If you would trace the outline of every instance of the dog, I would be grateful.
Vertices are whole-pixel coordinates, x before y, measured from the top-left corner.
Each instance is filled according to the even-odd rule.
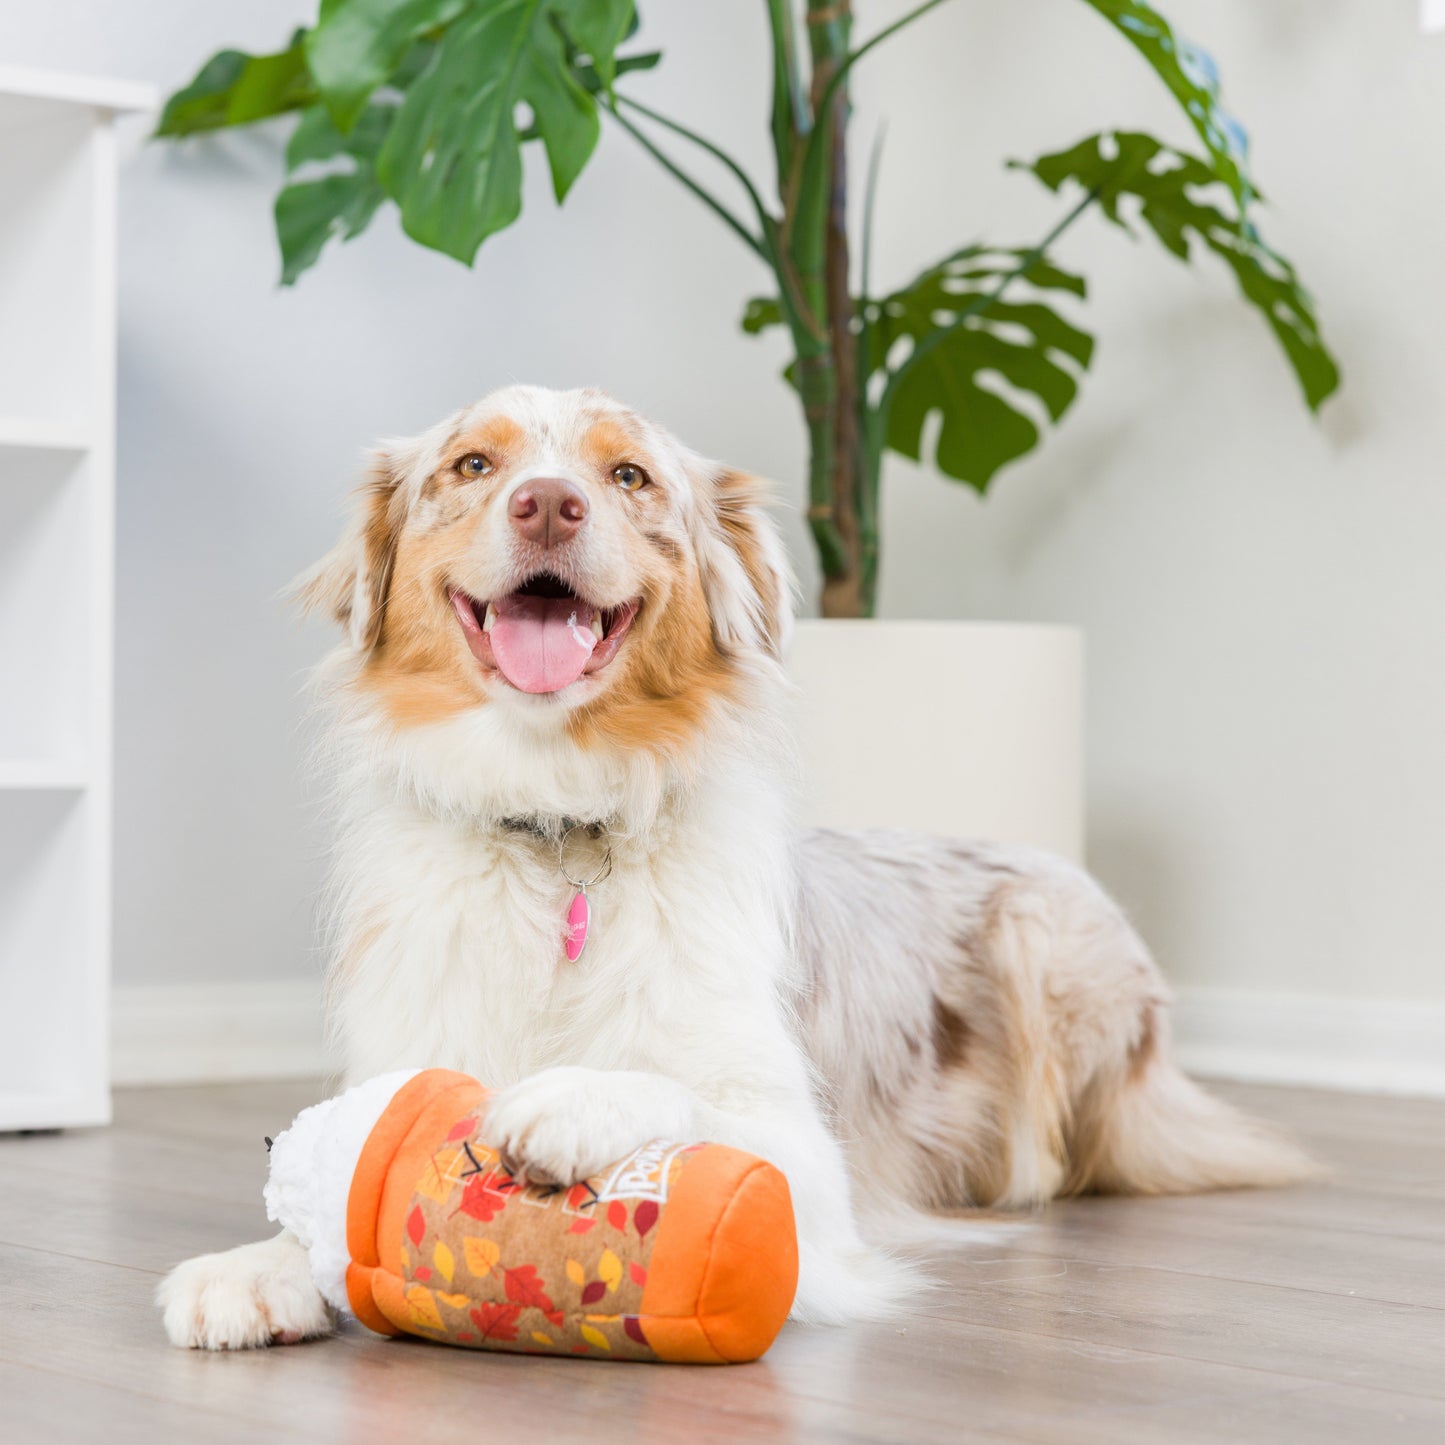
[[[1292,1183],[1312,1170],[1298,1149],[1200,1090],[1169,1062],[1166,989],[1145,946],[1101,888],[1081,870],[1039,851],[894,833],[795,832],[790,690],[781,664],[790,631],[792,581],[759,481],[696,455],[667,432],[597,391],[500,390],[416,437],[379,446],[343,540],[297,587],[302,604],[334,616],[345,640],[321,668],[322,766],[330,782],[336,841],[329,893],[327,1019],[350,1083],[396,1068],[450,1065],[492,1085],[488,1134],[517,1178],[568,1185],[653,1138],[721,1140],[771,1159],[790,1179],[801,1249],[795,1319],[821,1323],[880,1316],[907,1286],[906,1267],[867,1242],[872,1219],[972,1205],[1025,1210],[1058,1195],[1090,1191],[1148,1194]],[[173,1343],[218,1350],[305,1340],[334,1327],[299,1241],[286,1235],[179,1265],[158,1293]],[[584,940],[569,928],[569,903],[584,884],[591,915]]]

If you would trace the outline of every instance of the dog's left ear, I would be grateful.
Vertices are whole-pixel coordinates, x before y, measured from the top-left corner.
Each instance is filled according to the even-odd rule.
[[[792,633],[794,580],[778,529],[766,511],[767,487],[759,478],[724,467],[705,469],[699,505],[703,523],[697,549],[703,586],[717,643],[725,651],[755,648],[781,659]]]

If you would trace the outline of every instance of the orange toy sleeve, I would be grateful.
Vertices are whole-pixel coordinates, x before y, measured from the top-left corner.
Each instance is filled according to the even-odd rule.
[[[723,1363],[756,1359],[771,1345],[793,1302],[799,1263],[789,1190],[781,1171],[755,1156],[720,1145],[653,1142],[571,1189],[516,1186],[484,1139],[486,1091],[475,1079],[431,1069],[412,1076],[393,1096],[366,1137],[346,1203],[346,1295],[357,1318],[377,1332],[410,1334],[465,1347],[620,1359]]]

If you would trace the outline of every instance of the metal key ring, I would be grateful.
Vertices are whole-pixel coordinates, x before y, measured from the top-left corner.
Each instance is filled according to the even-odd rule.
[[[594,825],[583,823],[578,823],[567,829],[559,841],[559,868],[565,880],[574,887],[584,890],[605,879],[612,870],[612,851],[610,840],[606,845],[606,851],[601,865],[594,876],[588,879],[574,878],[567,868],[565,858],[567,843],[571,836],[582,828],[590,832]]]

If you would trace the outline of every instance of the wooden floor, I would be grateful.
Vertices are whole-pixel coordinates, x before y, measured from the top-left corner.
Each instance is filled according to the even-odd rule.
[[[354,1325],[336,1339],[248,1354],[212,1356],[168,1348],[150,1297],[163,1269],[184,1256],[264,1236],[262,1134],[276,1132],[317,1090],[306,1082],[122,1091],[112,1129],[0,1139],[0,1442],[201,1442],[513,1439],[651,1442],[814,1441],[1361,1442],[1445,1441],[1445,1104],[1261,1088],[1225,1092],[1301,1133],[1338,1172],[1331,1182],[1296,1191],[1173,1200],[1080,1200],[1028,1220],[973,1230],[937,1264],[941,1284],[904,1321],[840,1330],[788,1327],[764,1362],[730,1369],[627,1365],[486,1355],[373,1337]]]

